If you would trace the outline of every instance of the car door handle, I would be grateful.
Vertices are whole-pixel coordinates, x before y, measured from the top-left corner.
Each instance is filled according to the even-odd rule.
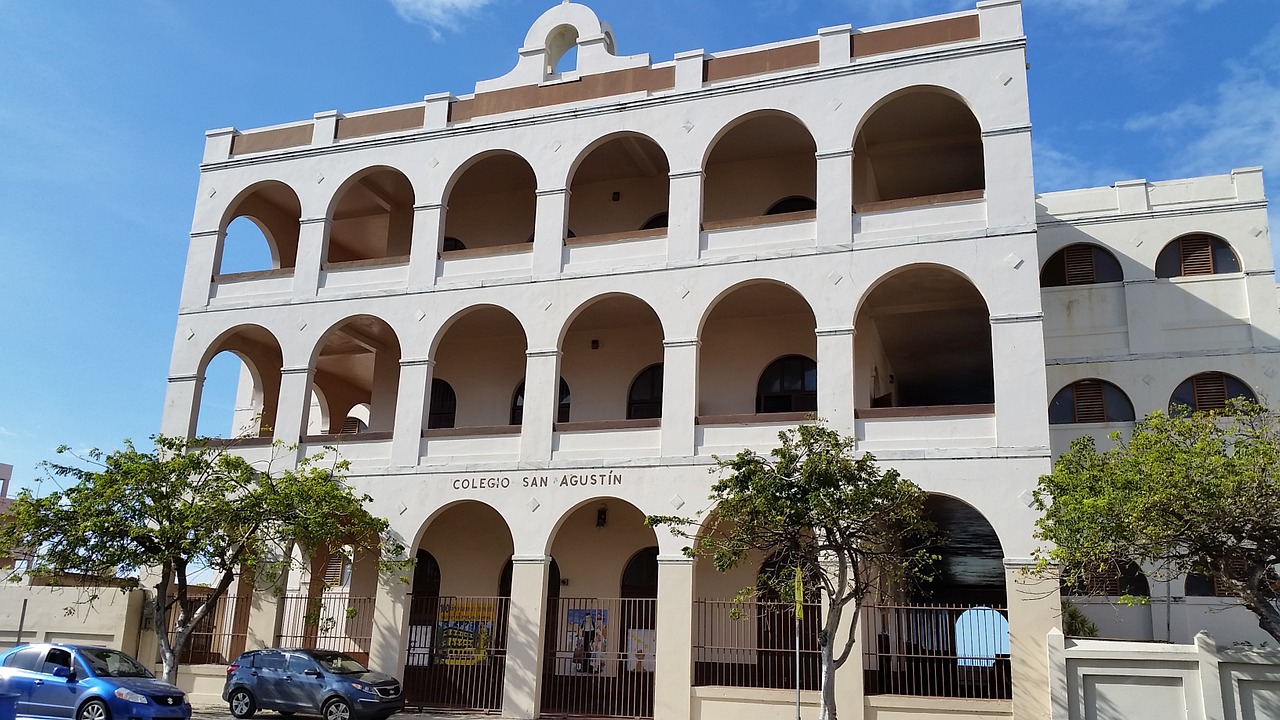
[[[43,685],[44,681],[41,679],[37,679],[33,681],[35,685]]]

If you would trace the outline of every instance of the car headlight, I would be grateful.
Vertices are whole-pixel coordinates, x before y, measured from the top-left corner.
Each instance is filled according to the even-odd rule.
[[[376,691],[370,686],[360,683],[351,683],[351,686],[356,690],[368,694],[376,694]]]
[[[142,704],[147,704],[149,699],[145,696],[126,688],[117,688],[114,693],[116,697],[133,703]]]

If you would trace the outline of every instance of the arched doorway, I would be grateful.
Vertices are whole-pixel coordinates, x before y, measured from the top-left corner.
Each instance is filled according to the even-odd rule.
[[[584,502],[564,518],[551,541],[550,554],[556,558],[559,576],[557,597],[548,588],[545,654],[543,665],[541,716],[653,717],[657,578],[657,542],[653,530],[644,524],[644,513],[630,504],[612,497]]]
[[[406,707],[494,712],[501,710],[505,669],[510,586],[510,561],[514,545],[503,518],[495,509],[477,502],[463,502],[448,508],[430,522],[418,544],[410,599],[406,662],[402,676]]]

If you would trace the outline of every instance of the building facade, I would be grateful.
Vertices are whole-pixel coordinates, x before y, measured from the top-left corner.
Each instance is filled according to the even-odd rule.
[[[246,619],[249,644],[327,644],[365,654],[374,667],[403,677],[411,705],[500,712],[505,716],[775,717],[800,689],[816,690],[816,638],[791,638],[791,611],[761,598],[745,614],[731,601],[771,559],[762,556],[726,575],[682,553],[686,541],[644,525],[645,515],[706,513],[714,456],[774,447],[780,430],[818,417],[930,492],[928,512],[953,541],[941,551],[940,579],[929,592],[886,594],[864,610],[855,653],[837,674],[841,713],[864,717],[936,714],[1031,718],[1049,714],[1046,634],[1060,622],[1057,584],[1024,576],[1034,547],[1031,490],[1071,436],[1115,428],[1190,391],[1193,402],[1272,387],[1277,305],[1260,172],[1035,196],[1020,2],[984,0],[968,11],[872,28],[824,27],[815,36],[721,53],[685,52],[666,62],[616,54],[612,29],[581,4],[552,7],[529,30],[512,71],[463,96],[429,95],[422,102],[359,113],[322,112],[303,122],[249,131],[208,132],[162,424],[164,434],[195,434],[206,367],[220,353],[234,353],[245,367],[233,430],[247,458],[279,461],[276,439],[308,453],[333,444],[351,463],[350,478],[418,558],[411,584],[379,580],[371,557],[320,556],[277,597],[258,597]],[[224,244],[230,225],[251,223],[270,253],[269,266],[225,272]]]

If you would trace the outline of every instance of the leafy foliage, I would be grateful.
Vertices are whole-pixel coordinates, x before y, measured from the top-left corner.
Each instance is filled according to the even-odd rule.
[[[1061,566],[1068,582],[1079,582],[1089,571],[1108,572],[1126,559],[1171,575],[1193,573],[1208,576],[1232,591],[1258,617],[1261,629],[1280,640],[1280,613],[1275,602],[1274,567],[1280,560],[1280,429],[1275,414],[1256,404],[1234,401],[1223,411],[1207,413],[1154,413],[1137,424],[1129,441],[1118,433],[1111,435],[1116,447],[1099,453],[1091,437],[1080,438],[1059,458],[1052,474],[1041,477],[1034,498],[1041,513],[1036,538],[1054,544],[1051,549],[1038,551],[1039,567]]]
[[[780,597],[789,597],[797,568],[801,570],[806,585],[820,587],[826,600],[822,648],[823,718],[835,717],[833,674],[849,657],[855,639],[850,632],[837,656],[828,640],[836,637],[846,607],[851,605],[855,623],[862,600],[874,592],[883,592],[919,578],[935,558],[927,550],[935,528],[923,516],[925,492],[892,469],[882,470],[871,453],[857,454],[853,439],[821,425],[803,425],[779,433],[780,444],[766,457],[747,449],[730,459],[718,458],[713,472],[723,473],[712,489],[713,512],[705,521],[675,516],[652,516],[646,520],[652,526],[667,526],[676,534],[694,541],[685,554],[708,557],[718,571],[726,571],[753,557],[769,556],[760,581]]]
[[[388,537],[388,521],[373,516],[363,507],[371,498],[354,494],[342,482],[346,461],[329,461],[323,454],[305,458],[284,468],[256,468],[225,444],[160,436],[154,438],[155,450],[145,453],[126,439],[123,449],[108,453],[97,450],[75,457],[79,464],[44,463],[48,475],[74,484],[40,497],[25,490],[16,497],[0,529],[0,545],[31,550],[36,555],[29,572],[86,587],[117,586],[127,590],[147,585],[155,591],[150,610],[159,639],[167,680],[176,675],[176,658],[192,629],[213,607],[238,575],[245,574],[270,584],[287,568],[293,544],[308,552],[337,542],[379,552],[384,571],[406,565],[403,548]],[[192,578],[207,574],[213,576],[212,592],[190,593]]]

